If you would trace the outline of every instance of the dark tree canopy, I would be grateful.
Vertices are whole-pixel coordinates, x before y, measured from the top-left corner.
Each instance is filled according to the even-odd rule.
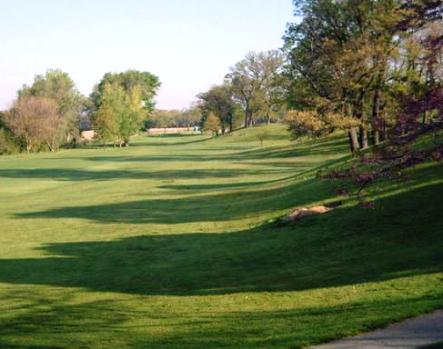
[[[236,104],[233,99],[233,95],[231,87],[226,84],[221,85],[215,85],[208,90],[207,92],[199,94],[198,98],[201,100],[200,107],[201,108],[203,117],[202,122],[204,124],[210,113],[219,119],[221,129],[223,134],[224,134],[228,128],[231,132],[234,128],[234,121],[236,106]]]

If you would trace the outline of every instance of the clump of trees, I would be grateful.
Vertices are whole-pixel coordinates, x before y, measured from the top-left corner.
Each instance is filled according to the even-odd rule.
[[[62,147],[70,147],[78,145],[81,141],[80,133],[84,129],[94,129],[99,140],[103,143],[110,142],[116,145],[123,146],[128,145],[130,137],[139,131],[154,108],[154,97],[160,85],[158,78],[150,73],[131,70],[121,73],[107,73],[95,88],[89,99],[79,93],[73,81],[68,74],[60,70],[48,70],[45,75],[36,75],[31,86],[24,85],[18,92],[16,100],[10,109],[0,114],[0,154],[4,154],[25,151],[29,152],[47,150],[54,151]]]
[[[199,94],[200,103],[200,107],[202,114],[201,122],[205,130],[207,124],[218,125],[217,135],[220,129],[222,134],[226,132],[234,129],[234,121],[236,114],[236,108],[237,106],[234,100],[233,93],[231,86],[226,83],[222,85],[213,85],[207,92]],[[216,124],[214,118],[218,119]]]
[[[160,85],[159,78],[148,72],[141,72],[133,70],[129,70],[122,73],[106,73],[91,95],[92,109],[91,113],[93,126],[98,138],[102,143],[111,142],[115,145],[122,146],[127,146],[131,136],[138,132],[143,126],[145,121],[152,112],[154,108],[154,98]]]
[[[18,92],[17,99],[13,104],[12,108],[2,114],[0,125],[1,134],[0,153],[10,153],[22,150],[29,152],[47,149],[54,152],[61,146],[74,146],[79,140],[79,123],[85,104],[85,99],[77,90],[74,83],[67,73],[57,70],[48,70],[45,75],[37,75],[31,86],[24,85]]]
[[[257,53],[253,52],[248,53],[245,58],[234,66],[230,68],[230,73],[226,75],[226,81],[230,84],[235,100],[239,102],[244,112],[244,127],[253,126],[257,121],[257,117],[262,116],[270,124],[273,112],[278,112],[283,104],[285,92],[285,77],[283,74],[283,67],[284,59],[283,54],[279,51],[274,50],[266,52],[261,52]]]
[[[345,1],[295,0],[296,15],[304,17],[301,22],[289,25],[285,37],[285,49],[289,63],[286,69],[290,82],[287,98],[289,107],[299,111],[291,114],[287,120],[294,135],[308,134],[317,135],[333,127],[345,129],[348,133],[351,151],[356,152],[373,144],[377,145],[384,140],[393,140],[396,135],[404,135],[414,129],[425,129],[439,121],[442,113],[436,104],[414,111],[414,122],[406,126],[400,119],[412,119],[405,117],[410,101],[430,100],[433,92],[442,88],[442,2],[432,0],[407,1],[385,0],[349,0]]]
[[[286,110],[286,96],[288,81],[284,72],[284,55],[279,51],[273,50],[265,52],[249,52],[244,59],[231,67],[222,84],[212,86],[209,90],[198,95],[200,108],[202,113],[201,123],[204,127],[207,118],[211,114],[218,118],[222,134],[232,131],[237,126],[250,127],[257,123],[269,123],[282,119]]]
[[[58,141],[63,144],[75,144],[79,139],[79,122],[87,99],[79,93],[73,81],[68,74],[60,70],[52,69],[47,71],[45,75],[36,75],[33,83],[30,87],[25,85],[22,89],[18,91],[18,103],[22,99],[29,97],[36,97],[45,98],[53,101],[56,105],[59,118],[57,126],[61,139]]]

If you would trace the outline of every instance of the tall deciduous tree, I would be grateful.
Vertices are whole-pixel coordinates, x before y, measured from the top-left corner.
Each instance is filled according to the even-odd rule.
[[[74,83],[67,73],[56,69],[52,69],[47,71],[45,75],[36,75],[33,83],[30,87],[25,85],[22,89],[18,91],[18,99],[30,96],[39,97],[43,97],[51,99],[56,102],[61,124],[59,127],[64,136],[64,142],[69,143],[78,139],[80,118],[84,108],[85,99],[76,88]]]
[[[139,130],[145,118],[145,112],[142,107],[141,97],[141,93],[138,87],[133,88],[128,95],[121,86],[116,84],[106,84],[103,89],[100,107],[94,115],[94,125],[99,139],[105,142],[110,141],[121,146],[128,146],[130,137]]]
[[[94,121],[94,126],[98,133],[98,137],[104,141],[112,141],[116,144],[123,145],[128,145],[130,137],[142,128],[143,124],[154,106],[154,97],[160,85],[158,78],[154,75],[148,72],[141,72],[133,70],[129,70],[122,73],[107,73],[95,88],[91,98],[93,109],[92,113]]]
[[[269,51],[267,52],[261,52],[257,53],[253,52],[248,53],[245,58],[230,69],[230,73],[226,75],[226,81],[231,85],[234,95],[241,104],[243,108],[245,116],[244,126],[247,127],[253,125],[255,116],[266,107],[265,113],[269,113],[276,104],[277,99],[276,97],[279,85],[276,83],[278,74],[280,74],[283,63],[283,57],[279,51]]]

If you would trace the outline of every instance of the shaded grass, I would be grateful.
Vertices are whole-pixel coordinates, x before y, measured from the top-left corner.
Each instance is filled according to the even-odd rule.
[[[443,306],[443,271],[441,199],[443,195],[443,166],[435,163],[422,165],[409,171],[406,182],[382,183],[369,194],[376,202],[376,210],[362,210],[350,201],[328,215],[309,218],[293,226],[279,227],[271,221],[295,207],[337,200],[330,184],[313,178],[318,169],[336,165],[348,159],[346,142],[339,135],[319,142],[289,143],[282,127],[267,128],[269,134],[262,148],[255,135],[262,129],[242,130],[230,136],[209,140],[199,136],[141,138],[130,149],[90,149],[67,151],[52,155],[0,157],[0,222],[4,228],[0,236],[0,348],[296,348],[368,330]]]
[[[442,349],[443,347],[443,342],[440,342],[438,343],[427,346],[419,348],[421,349]]]

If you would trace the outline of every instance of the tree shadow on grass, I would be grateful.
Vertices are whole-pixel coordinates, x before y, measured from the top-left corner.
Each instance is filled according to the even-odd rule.
[[[186,145],[200,143],[204,143],[214,138],[210,137],[201,135],[157,135],[155,136],[148,136],[148,139],[142,143],[139,144],[150,147],[154,146],[169,146]],[[159,142],[153,142],[152,139],[163,139]],[[169,141],[164,141],[164,139],[170,140],[168,139],[178,140],[173,142]],[[196,138],[198,139],[191,139]]]
[[[134,141],[130,142],[127,148],[140,147],[172,146],[179,145],[183,145],[197,143],[201,143],[212,139],[212,137],[205,137],[201,135],[197,134],[165,134],[161,135],[147,135],[143,138],[139,138]],[[81,148],[88,149],[97,149],[118,148],[118,146],[111,144],[101,144],[97,142],[95,143],[85,145]],[[161,142],[154,142],[153,139],[161,139]],[[170,139],[175,140],[171,142]]]
[[[26,259],[0,259],[0,283],[52,285],[68,287],[81,287],[97,291],[111,291],[147,295],[195,295],[226,294],[240,292],[287,291],[303,290],[387,280],[399,277],[441,272],[443,268],[442,240],[443,224],[439,203],[443,193],[443,185],[430,185],[382,199],[378,202],[376,210],[364,210],[357,207],[342,208],[324,216],[308,218],[293,226],[279,227],[269,224],[243,231],[227,233],[204,233],[139,236],[110,241],[47,244],[41,248],[53,257]],[[102,213],[93,213],[97,208],[74,208],[23,215],[27,217],[59,218],[64,217],[80,217],[102,221],[134,222],[131,213],[134,207],[105,205]],[[177,223],[170,212],[161,213],[162,209],[155,216],[156,221]],[[418,217],[433,217],[433,221],[424,223]],[[192,218],[191,213],[186,221],[194,221],[205,217]],[[428,202],[417,207],[416,202]]]
[[[73,293],[68,291],[56,297],[39,292],[35,289],[24,288],[24,289],[10,291],[1,293],[2,301],[10,305],[8,314],[0,314],[0,348],[21,349],[52,349],[85,348],[88,339],[92,337],[98,340],[110,332],[115,333],[122,324],[128,320],[128,313],[125,309],[119,308],[117,303],[110,300],[103,300],[78,303],[71,303]]]
[[[81,158],[88,161],[103,162],[149,162],[172,161],[182,161],[205,162],[223,161],[262,160],[271,160],[270,163],[275,162],[275,159],[286,159],[307,156],[329,156],[339,154],[344,154],[349,157],[348,146],[348,141],[342,136],[336,136],[316,141],[312,141],[306,145],[293,145],[282,147],[255,147],[251,149],[247,146],[237,146],[229,144],[223,147],[207,147],[203,149],[193,149],[196,154],[158,155],[154,154],[148,155],[127,155],[109,156],[105,155],[101,156],[88,156]],[[148,146],[179,145],[183,143],[143,143],[143,145]],[[199,150],[204,151],[203,155],[198,153]],[[216,154],[207,154],[212,151],[216,152]],[[208,139],[195,141],[200,142]]]
[[[7,294],[3,297],[11,304],[22,303],[24,299],[29,305],[13,315],[0,320],[0,348],[43,349],[92,348],[104,343],[108,347],[141,348],[178,348],[189,349],[212,348],[243,348],[247,349],[266,348],[272,349],[291,348],[300,348],[369,330],[434,309],[443,295],[441,292],[422,297],[406,296],[382,297],[377,300],[353,301],[338,305],[302,306],[280,310],[263,311],[253,310],[242,310],[227,312],[200,311],[196,313],[194,309],[180,313],[163,308],[160,314],[155,306],[129,307],[124,303],[109,299],[72,304],[66,299],[38,299],[32,291]],[[168,329],[159,335],[159,328]]]
[[[230,158],[235,160],[240,159],[246,160],[257,159],[269,159],[292,158],[307,156],[325,156],[337,154],[347,154],[348,141],[341,136],[326,139],[321,141],[302,146],[295,145],[283,148],[280,147],[276,148],[261,148],[240,152],[230,155]]]
[[[96,161],[135,162],[179,161],[194,161],[198,162],[205,161],[231,161],[254,160],[270,160],[275,163],[275,159],[284,159],[293,158],[297,162],[297,157],[316,156],[329,156],[334,155],[347,154],[348,141],[341,136],[337,137],[329,138],[302,146],[292,145],[284,147],[269,147],[246,149],[242,146],[209,147],[202,149],[205,153],[216,150],[217,154],[194,154],[190,155],[186,154],[170,155],[153,155],[133,156],[129,155],[111,156],[98,156],[86,157],[85,160],[92,161]],[[220,151],[229,151],[229,153],[220,154]],[[164,145],[160,142],[159,146]],[[200,149],[193,149],[195,151]]]
[[[72,169],[48,168],[42,168],[40,169],[0,169],[0,178],[37,179],[50,179],[64,181],[104,181],[124,179],[195,179],[218,178],[230,178],[242,176],[247,176],[277,174],[284,172],[280,169],[213,169],[182,169],[154,171],[116,170],[96,171]]]
[[[75,206],[56,208],[44,211],[18,213],[15,217],[26,218],[45,218],[49,219],[72,218],[86,219],[103,223],[115,223],[138,224],[154,223],[163,224],[174,224],[196,222],[205,222],[228,221],[253,215],[257,216],[267,212],[285,210],[295,206],[307,204],[329,196],[329,183],[312,179],[304,181],[297,181],[290,184],[277,182],[277,186],[259,190],[246,190],[209,195],[195,195],[169,199],[149,199],[109,204],[104,204],[85,206]],[[205,190],[216,190],[221,186],[212,183],[212,187],[206,185]],[[184,188],[179,187],[172,188],[177,195],[177,190],[188,191]],[[256,188],[260,183],[254,183]]]

